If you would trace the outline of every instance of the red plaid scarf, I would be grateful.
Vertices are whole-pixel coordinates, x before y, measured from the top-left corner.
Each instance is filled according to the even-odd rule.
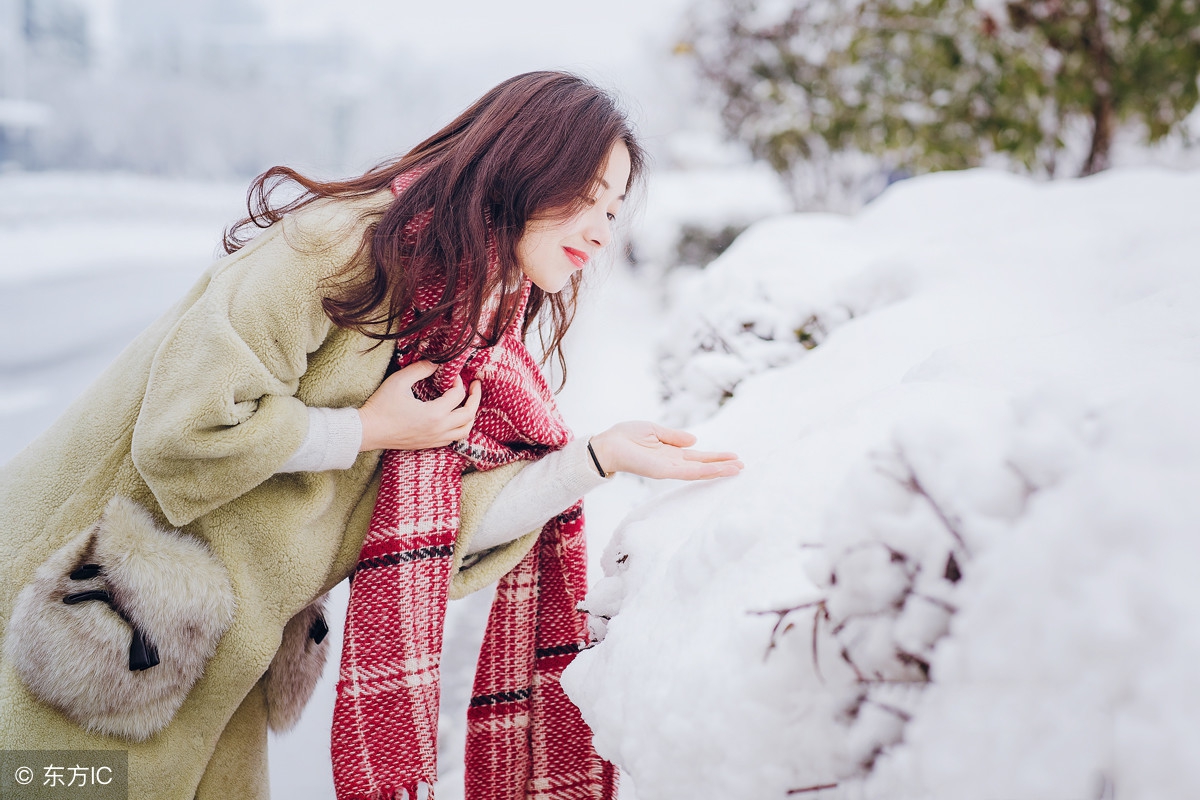
[[[531,285],[526,279],[515,324],[494,347],[471,348],[416,387],[422,400],[440,396],[461,373],[465,385],[479,378],[483,393],[473,430],[466,439],[438,449],[385,452],[378,500],[352,581],[333,724],[332,757],[338,800],[417,799],[417,786],[425,782],[433,799],[443,628],[459,514],[462,470],[467,465],[484,470],[522,459],[535,459],[566,444],[570,437],[543,376],[520,339],[519,326]],[[560,674],[589,639],[584,617],[576,608],[586,589],[586,553],[581,502],[545,524],[537,543],[519,564],[500,580],[480,655],[467,719],[466,800],[611,800],[616,795],[616,770],[593,751],[590,730],[559,685]],[[417,362],[428,345],[455,339],[460,321],[440,327],[429,339],[397,341],[397,366]],[[417,305],[428,308],[442,293],[440,285],[418,291]],[[392,188],[399,195],[418,175],[410,172],[397,179]],[[495,244],[489,243],[489,269],[496,265]],[[415,231],[429,219],[414,220]]]

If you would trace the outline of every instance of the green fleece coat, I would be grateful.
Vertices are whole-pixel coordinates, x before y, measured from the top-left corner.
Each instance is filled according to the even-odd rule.
[[[243,249],[214,263],[182,301],[137,338],[53,426],[0,471],[0,632],[5,644],[0,670],[0,749],[120,749],[129,751],[130,799],[267,798],[266,730],[294,723],[317,677],[328,642],[313,628],[321,596],[353,571],[378,490],[380,452],[363,453],[348,471],[275,474],[307,435],[307,407],[360,407],[384,378],[391,348],[332,324],[321,309],[322,282],[354,257],[367,217],[385,209],[389,192],[356,201],[321,201],[267,229]],[[456,569],[482,513],[520,465],[465,476]],[[456,574],[453,596],[486,585],[513,566],[534,543],[535,531]],[[138,631],[156,648],[160,664],[134,670]]]

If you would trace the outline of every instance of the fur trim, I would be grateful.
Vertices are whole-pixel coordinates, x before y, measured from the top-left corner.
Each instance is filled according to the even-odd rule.
[[[53,553],[18,596],[4,644],[5,652],[32,694],[89,730],[142,742],[166,726],[182,703],[233,620],[235,602],[227,572],[203,542],[178,531],[160,528],[148,512],[126,497],[116,496],[109,501],[99,522]],[[140,630],[142,642],[134,641]]]
[[[282,733],[294,727],[300,719],[304,708],[311,697],[322,674],[330,645],[324,611],[328,595],[323,595],[294,616],[285,627],[281,644],[273,659],[265,677],[268,726],[276,733]]]

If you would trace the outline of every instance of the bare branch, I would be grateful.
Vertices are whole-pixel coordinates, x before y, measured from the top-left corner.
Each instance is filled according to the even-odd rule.
[[[790,796],[813,792],[821,791],[827,789],[837,788],[839,784],[835,783],[831,783],[787,790],[787,795]]]
[[[764,654],[764,663],[778,643],[778,638],[791,627],[781,630],[786,617],[795,611],[815,607],[824,608],[825,599],[823,598],[784,609],[760,610],[752,610],[746,613],[754,615],[763,615],[774,614],[778,616],[771,633],[768,646]]]
[[[905,455],[902,449],[897,448],[896,456],[908,474],[908,480],[902,482],[908,489],[926,500],[946,529],[958,543],[965,553],[970,554],[964,538],[958,529],[959,521],[952,522],[951,518],[931,495],[920,480],[915,470]]]

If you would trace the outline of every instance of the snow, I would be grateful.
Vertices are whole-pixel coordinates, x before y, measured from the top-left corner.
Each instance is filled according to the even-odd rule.
[[[853,219],[798,214],[758,223],[707,269],[677,283],[661,346],[675,413],[694,422],[703,447],[737,450],[747,465],[743,475],[717,483],[664,488],[622,522],[605,555],[605,573],[587,600],[606,637],[569,667],[563,683],[595,731],[597,747],[631,774],[643,799],[785,796],[903,798],[1185,797],[1197,794],[1200,697],[1189,669],[1200,655],[1200,592],[1193,578],[1200,549],[1200,426],[1192,413],[1200,379],[1200,225],[1194,212],[1200,174],[1131,169],[1052,185],[985,171],[933,175],[897,184]],[[820,321],[820,337],[803,343],[794,331],[810,317]]]

